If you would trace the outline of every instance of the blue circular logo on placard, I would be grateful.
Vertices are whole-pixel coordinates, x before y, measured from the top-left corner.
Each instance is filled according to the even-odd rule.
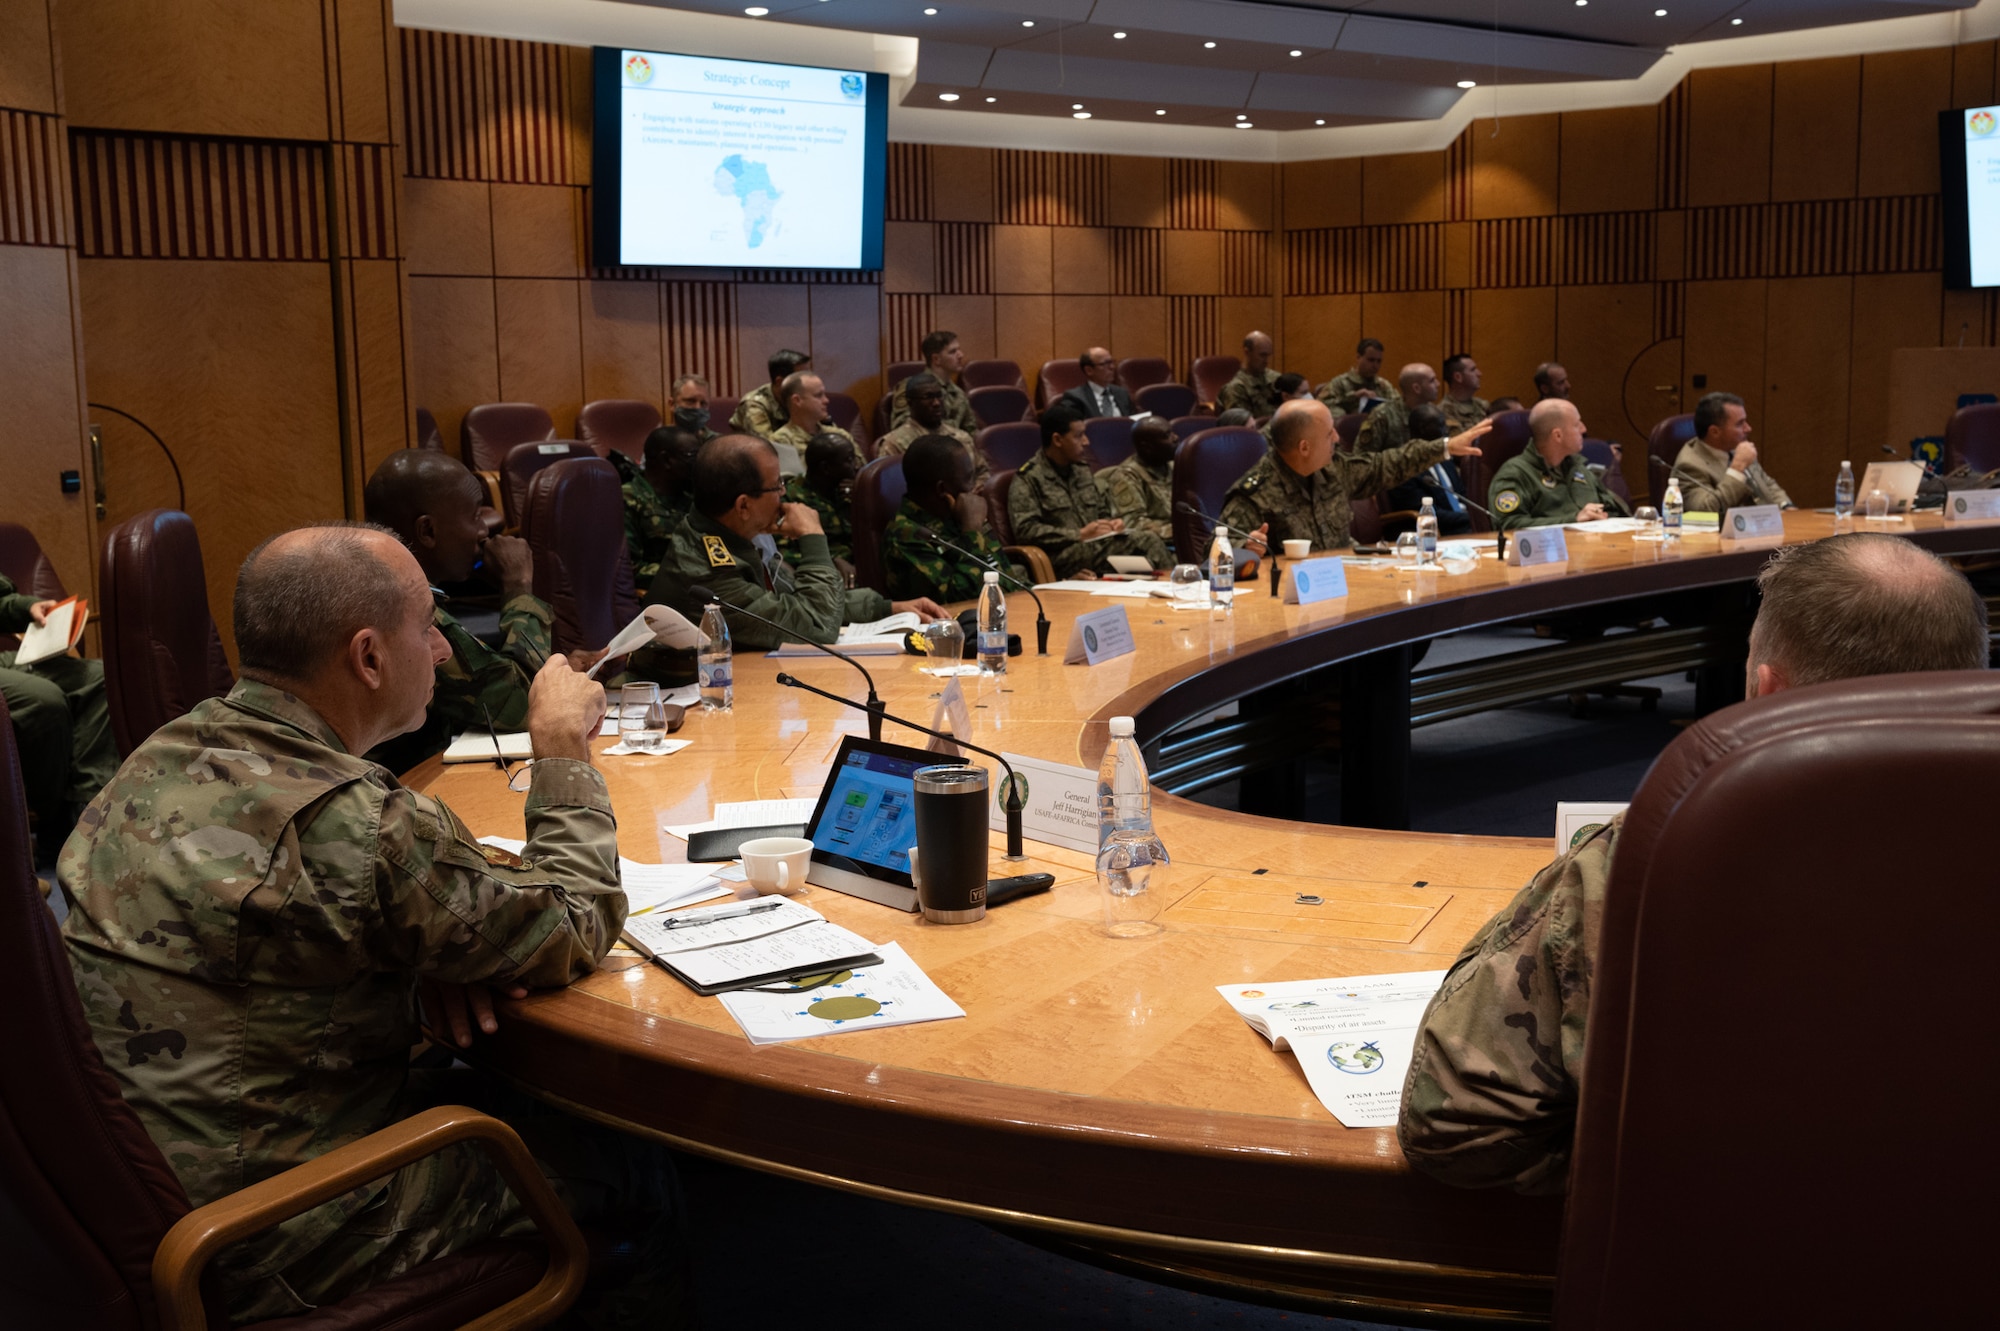
[[[1097,651],[1099,646],[1098,638],[1093,627],[1087,625],[1084,629],[1084,639],[1087,649],[1093,653]]]
[[[1295,571],[1294,577],[1296,589],[1301,595],[1310,591],[1310,575],[1303,571]]]
[[[850,99],[858,99],[863,95],[865,88],[865,82],[862,75],[855,73],[846,73],[841,75],[840,82],[841,92]]]
[[[1746,522],[1743,516],[1739,514],[1733,516],[1733,522],[1734,528],[1739,532],[1746,530]]]
[[[1955,511],[1960,514],[1966,513],[1968,509],[1967,501],[1963,497],[1959,497],[1954,502]]]
[[[1533,554],[1533,547],[1528,538],[1523,537],[1517,539],[1517,544],[1523,559]]]

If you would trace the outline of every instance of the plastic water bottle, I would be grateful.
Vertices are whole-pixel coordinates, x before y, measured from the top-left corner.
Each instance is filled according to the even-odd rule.
[[[1843,460],[1837,479],[1834,494],[1834,515],[1837,521],[1849,519],[1854,509],[1856,490],[1856,484],[1850,461]]]
[[[1003,589],[999,585],[997,572],[989,571],[985,573],[978,606],[977,664],[984,673],[994,675],[1005,674],[1007,667],[1007,606]]]
[[[1227,526],[1218,524],[1215,528],[1209,558],[1209,572],[1211,603],[1227,609],[1233,608],[1233,596],[1235,564]]]
[[[700,629],[707,637],[707,645],[701,648],[698,657],[698,678],[703,711],[730,711],[733,704],[733,684],[731,640],[726,620],[719,604],[711,603],[706,606]]]
[[[1678,540],[1682,536],[1683,499],[1677,478],[1670,478],[1661,502],[1661,521],[1662,539],[1668,541]]]
[[[1131,717],[1114,717],[1110,723],[1112,741],[1100,767],[1098,786],[1101,846],[1097,857],[1097,878],[1104,895],[1105,929],[1114,936],[1127,937],[1154,932],[1160,927],[1153,921],[1161,906],[1159,897],[1148,890],[1154,870],[1171,862],[1165,847],[1153,831],[1148,778],[1135,736]]]
[[[1416,530],[1419,548],[1419,564],[1433,567],[1438,562],[1439,526],[1432,499],[1427,496],[1422,499],[1420,512],[1417,519]]]

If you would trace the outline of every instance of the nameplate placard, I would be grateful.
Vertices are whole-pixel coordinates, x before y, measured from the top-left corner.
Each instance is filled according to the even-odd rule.
[[[1944,516],[1947,521],[1989,521],[2000,520],[2000,490],[1959,491],[1950,495],[1944,507]]]
[[[1719,528],[1723,541],[1783,537],[1784,529],[1780,506],[1775,505],[1756,505],[1729,509]]]
[[[1122,605],[1079,615],[1074,622],[1064,658],[1065,664],[1082,662],[1091,665],[1135,651],[1135,644],[1128,618]]]
[[[1526,567],[1567,562],[1568,556],[1565,535],[1560,525],[1516,529],[1509,537],[1506,560],[1508,565]]]
[[[1338,555],[1292,562],[1284,568],[1281,589],[1281,601],[1286,604],[1310,605],[1322,601],[1347,596],[1348,590],[1344,562]]]
[[[1022,817],[1024,838],[1094,856],[1099,848],[1099,813],[1097,801],[1097,772],[1007,753],[1006,757],[1017,777],[1025,781],[1027,791]],[[1004,774],[996,774],[989,810],[989,828],[1004,832],[1006,823],[1002,802],[1008,791]]]

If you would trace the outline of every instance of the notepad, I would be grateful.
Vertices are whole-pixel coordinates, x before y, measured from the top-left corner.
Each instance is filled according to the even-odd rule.
[[[499,747],[496,751],[494,735],[484,731],[460,733],[452,740],[442,755],[442,761],[448,764],[475,762],[492,762],[497,759],[512,760],[524,760],[532,757],[532,744],[528,732],[502,732],[497,737]]]
[[[31,625],[20,634],[20,644],[15,657],[15,666],[24,666],[66,654],[81,640],[88,617],[88,602],[79,597],[70,597],[47,610],[43,624]]]
[[[778,897],[773,908],[750,915],[737,914],[739,903],[627,919],[623,935],[629,944],[701,994],[708,995],[881,963],[873,944],[795,901]]]
[[[833,645],[837,650],[855,655],[893,655],[903,652],[905,634],[920,627],[923,620],[913,612],[899,612],[879,620],[842,626]],[[772,650],[769,655],[776,657],[798,657],[824,655],[818,646],[801,642],[786,642]]]

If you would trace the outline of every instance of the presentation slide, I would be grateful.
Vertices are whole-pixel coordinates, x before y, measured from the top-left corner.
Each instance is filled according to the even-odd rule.
[[[2000,105],[1965,110],[1966,178],[1971,286],[2000,286]]]
[[[621,264],[645,266],[852,268],[861,267],[868,80],[862,73],[627,50],[621,52]]]

